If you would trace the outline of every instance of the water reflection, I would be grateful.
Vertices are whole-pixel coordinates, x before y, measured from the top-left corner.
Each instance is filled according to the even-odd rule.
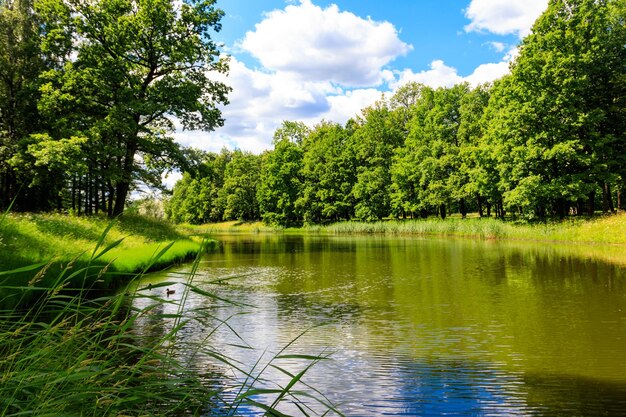
[[[209,344],[250,370],[259,359],[266,361],[308,328],[313,328],[291,347],[292,352],[314,355],[332,352],[332,360],[319,362],[306,374],[306,382],[324,392],[348,416],[392,415],[626,415],[626,281],[623,267],[579,257],[577,253],[557,247],[462,240],[444,240],[415,238],[263,236],[223,236],[221,252],[208,256],[195,283],[206,281],[206,288],[251,307],[237,306],[191,294],[184,307],[189,311],[198,308],[212,311],[212,319],[185,329],[184,337],[198,344]],[[243,376],[208,356],[194,354],[185,359],[193,369],[210,369],[239,379]],[[289,378],[270,367],[264,375],[270,380],[285,384]],[[297,373],[302,364],[283,360],[279,365]],[[222,285],[207,282],[226,276],[240,276]],[[181,276],[171,275],[151,279],[183,280]],[[176,313],[176,304],[163,306],[166,312]],[[238,415],[254,415],[252,410],[238,410]],[[221,325],[209,338],[207,331]],[[285,411],[298,413],[298,409],[286,407]]]

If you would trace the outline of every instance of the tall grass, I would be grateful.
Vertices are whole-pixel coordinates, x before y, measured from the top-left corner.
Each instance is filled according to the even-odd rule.
[[[486,239],[511,239],[541,241],[598,243],[626,244],[626,212],[621,214],[603,217],[592,220],[580,219],[573,219],[534,224],[499,220],[491,218],[482,218],[463,219],[451,218],[444,220],[435,219],[395,221],[383,221],[370,223],[350,222],[344,222],[323,226],[310,226],[302,229],[309,232],[335,234],[371,234],[416,235],[464,236]]]
[[[88,285],[104,274],[103,268],[94,266],[97,261],[118,248],[121,243],[118,239],[109,244],[105,236],[113,228],[108,227],[88,256],[88,263],[80,268],[69,264],[49,278],[50,270],[39,265],[25,268],[30,270],[32,277],[23,287],[11,289],[26,291],[37,287],[45,295],[27,309],[16,307],[0,310],[0,416],[149,416],[236,415],[241,406],[252,407],[267,415],[282,416],[280,409],[285,402],[295,402],[304,413],[306,405],[297,399],[303,396],[317,396],[309,390],[299,391],[304,375],[311,365],[325,357],[301,356],[303,370],[292,376],[288,384],[274,388],[258,385],[262,375],[254,370],[245,371],[224,352],[216,352],[210,345],[211,330],[201,343],[187,343],[179,334],[194,323],[203,326],[215,319],[207,308],[187,308],[186,300],[192,292],[202,296],[227,301],[194,285],[201,258],[197,256],[184,284],[181,297],[175,300],[163,297],[163,287],[174,284],[166,282],[146,288],[136,285],[142,274],[137,274],[124,292],[91,298],[88,286],[73,287],[76,278]],[[224,397],[223,386],[227,375],[219,375],[209,378],[187,368],[178,357],[180,351],[209,356],[247,375],[236,397]],[[159,324],[159,333],[151,336],[136,330],[138,324],[146,321]],[[171,249],[171,244],[160,249],[152,258],[155,263]],[[282,369],[276,363],[285,352],[280,352],[266,366]],[[259,401],[259,395],[274,396],[272,401]],[[329,410],[334,410],[321,396],[319,401]],[[168,313],[165,307],[174,307],[176,313]],[[51,286],[42,286],[44,281],[53,282]],[[310,409],[304,415],[314,414]]]

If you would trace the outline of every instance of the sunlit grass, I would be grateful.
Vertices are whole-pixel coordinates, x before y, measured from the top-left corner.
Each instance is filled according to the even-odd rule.
[[[49,273],[42,276],[41,287],[54,285],[53,278],[69,265],[76,270],[86,267],[105,269],[89,282],[83,282],[84,274],[72,273],[71,286],[83,285],[92,288],[109,288],[123,286],[134,273],[150,271],[192,259],[201,249],[201,239],[191,238],[169,223],[145,217],[126,215],[112,223],[108,219],[97,217],[78,217],[55,214],[4,214],[0,226],[0,270],[13,272],[0,275],[0,284],[6,287],[0,291],[0,305],[14,303],[17,296],[23,302],[31,302],[41,294],[36,290],[28,291],[28,295],[11,291],[6,288],[24,286],[31,278],[30,271],[20,271],[23,266],[43,264]],[[111,248],[96,259],[92,259],[93,251],[101,238],[100,246]],[[213,241],[209,246],[214,247],[218,244]],[[167,246],[167,251],[157,256]]]
[[[230,233],[249,233],[272,232],[282,231],[282,228],[273,226],[267,225],[259,221],[254,222],[234,221],[225,221],[227,222],[212,223],[200,225],[196,225],[184,224],[179,226],[188,232],[186,233],[195,234],[207,234]]]
[[[527,223],[497,220],[490,218],[470,218],[466,219],[450,218],[445,220],[435,219],[398,221],[394,220],[369,223],[353,222],[344,222],[323,226],[314,226],[304,227],[304,231],[319,233],[340,234],[372,234],[417,235],[463,236],[485,239],[508,239],[542,241],[626,244],[626,212],[615,215],[599,217],[593,220],[579,219],[572,219],[542,223]]]
[[[0,264],[4,270],[40,262],[54,260],[64,264],[82,254],[86,254],[93,249],[96,241],[109,224],[109,219],[94,217],[77,217],[54,214],[8,214],[0,228]],[[117,220],[106,236],[104,244],[121,241],[114,249],[102,256],[101,260],[107,263],[112,262],[112,266],[121,271],[130,272],[142,270],[162,245],[175,240],[174,246],[159,261],[162,265],[178,260],[187,259],[198,251],[200,247],[199,240],[194,240],[171,225],[167,223],[139,216],[125,216]]]

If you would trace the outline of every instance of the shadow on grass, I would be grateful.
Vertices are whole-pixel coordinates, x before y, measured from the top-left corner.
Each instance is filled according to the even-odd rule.
[[[70,238],[97,241],[103,230],[107,223],[97,221],[92,223],[88,226],[81,224],[70,217],[65,218],[60,216],[56,216],[34,215],[29,218],[32,222],[36,224],[40,231],[46,234],[62,238]]]
[[[119,228],[125,233],[143,237],[148,240],[157,241],[176,240],[188,237],[180,232],[170,223],[164,220],[131,214],[125,214],[119,218]]]

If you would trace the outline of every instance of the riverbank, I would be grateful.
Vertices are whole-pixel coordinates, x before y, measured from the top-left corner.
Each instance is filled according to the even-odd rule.
[[[50,287],[70,264],[74,271],[88,267],[83,274],[76,274],[67,283],[68,287],[82,289],[86,287],[98,289],[119,287],[129,281],[135,274],[159,269],[191,259],[198,254],[202,246],[202,239],[191,237],[175,226],[163,221],[135,215],[126,215],[115,221],[100,217],[79,217],[56,214],[9,214],[3,217],[0,226],[0,284],[2,288],[2,304],[13,304],[7,299],[19,292],[21,301],[27,303],[36,295],[24,293],[38,291],[24,291],[28,285],[34,288],[35,280],[39,289]],[[210,241],[209,247],[217,246],[217,242]],[[73,276],[67,270],[65,276]]]
[[[543,223],[532,223],[517,221],[503,221],[492,218],[480,218],[476,217],[464,219],[452,217],[443,220],[436,218],[413,220],[392,220],[367,223],[353,221],[335,223],[327,225],[311,225],[300,228],[284,228],[268,226],[260,222],[226,222],[196,226],[185,225],[184,229],[191,234],[248,233],[270,232],[277,233],[313,233],[339,235],[344,234],[426,235],[467,237],[485,239],[499,239],[564,243],[568,242],[602,244],[626,244],[626,212],[614,215],[600,216],[592,219],[582,218],[571,218],[561,221],[551,221]]]

